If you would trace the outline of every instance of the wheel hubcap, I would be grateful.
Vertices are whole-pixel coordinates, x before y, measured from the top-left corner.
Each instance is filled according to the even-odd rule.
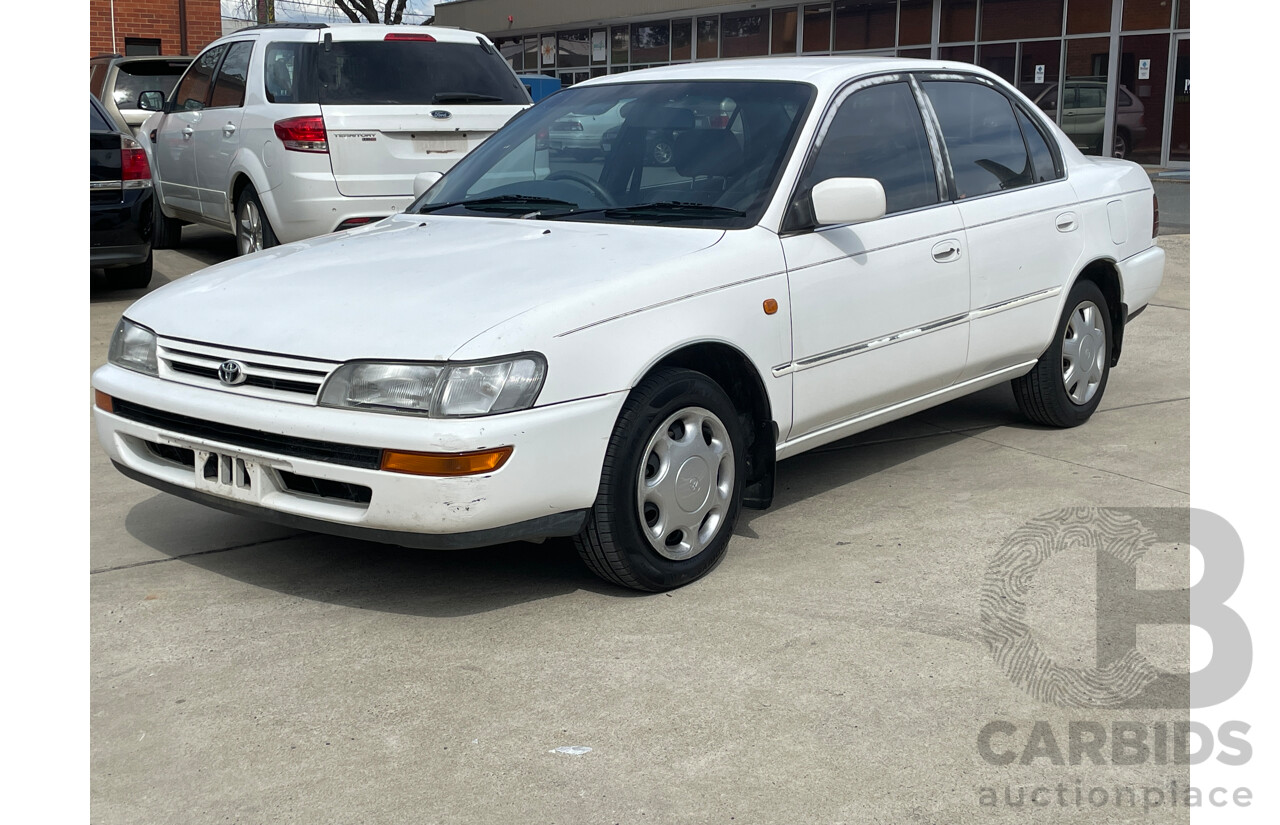
[[[1093,302],[1087,301],[1077,306],[1069,317],[1062,345],[1062,375],[1064,388],[1074,404],[1083,405],[1092,400],[1100,385],[1104,373],[1107,354],[1105,323],[1100,309]]]
[[[690,559],[703,551],[717,535],[727,516],[733,493],[735,467],[732,447],[724,423],[716,416],[704,408],[690,407],[674,413],[657,429],[644,450],[637,486],[637,502],[642,531],[652,547],[663,557],[674,560]]]
[[[261,215],[255,203],[251,200],[244,203],[238,223],[239,227],[240,254],[247,254],[261,250],[263,246]]]

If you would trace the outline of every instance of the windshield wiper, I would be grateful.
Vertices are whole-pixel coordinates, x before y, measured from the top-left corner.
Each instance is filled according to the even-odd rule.
[[[461,206],[474,211],[504,211],[527,212],[532,207],[538,208],[555,207],[576,210],[578,204],[557,199],[515,194],[469,199],[450,202],[424,205],[417,210],[417,214],[424,214],[446,208]]]
[[[439,104],[446,103],[503,103],[503,98],[496,96],[465,92],[438,92],[433,95],[433,103]]]
[[[611,208],[600,210],[606,217],[634,217],[679,219],[690,218],[732,218],[745,217],[745,212],[736,209],[700,203],[675,201],[666,201]]]

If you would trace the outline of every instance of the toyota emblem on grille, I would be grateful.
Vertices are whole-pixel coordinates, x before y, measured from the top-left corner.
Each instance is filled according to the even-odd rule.
[[[451,112],[444,110],[434,110],[429,114],[435,119],[447,119],[451,118]]]
[[[218,368],[218,376],[220,381],[226,385],[233,386],[241,384],[245,382],[247,378],[243,366],[240,362],[233,360],[226,360]]]

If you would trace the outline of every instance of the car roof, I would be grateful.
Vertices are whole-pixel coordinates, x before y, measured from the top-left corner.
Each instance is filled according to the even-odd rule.
[[[189,55],[99,55],[91,58],[91,63],[99,63],[103,62],[117,65],[136,62],[149,61],[178,61],[189,62],[193,60],[195,56]]]
[[[478,37],[487,40],[482,33],[448,27],[405,25],[339,23],[317,24],[268,24],[249,27],[225,34],[205,47],[247,38],[262,38],[270,40],[318,42],[326,35],[338,42],[359,41],[381,41],[390,33],[428,35],[438,42],[463,43],[475,44]]]
[[[575,85],[581,86],[668,80],[784,80],[806,82],[824,89],[836,87],[856,77],[895,71],[956,71],[995,79],[996,75],[975,65],[956,61],[941,61],[883,56],[813,56],[728,59],[661,67],[593,78]]]

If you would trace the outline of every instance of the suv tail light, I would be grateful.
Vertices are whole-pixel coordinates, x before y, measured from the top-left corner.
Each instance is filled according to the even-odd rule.
[[[384,37],[384,41],[411,41],[436,42],[434,37],[428,34],[406,33],[389,33]]]
[[[282,142],[286,150],[311,153],[329,153],[327,134],[322,116],[300,116],[279,121],[274,124],[274,132]]]
[[[1153,191],[1153,215],[1152,238],[1154,239],[1158,236],[1159,226],[1159,210],[1158,197]]]
[[[152,186],[152,176],[149,162],[143,149],[137,141],[128,137],[121,137],[121,174],[122,188],[144,188]]]

